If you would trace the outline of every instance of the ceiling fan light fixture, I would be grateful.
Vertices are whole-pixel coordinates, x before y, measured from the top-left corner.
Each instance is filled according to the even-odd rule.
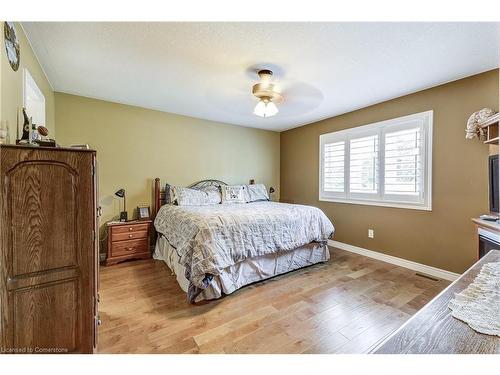
[[[279,112],[277,107],[273,102],[266,98],[267,99],[260,99],[255,108],[253,113],[258,116],[266,118],[271,117],[275,115]]]
[[[258,116],[266,118],[276,115],[279,111],[276,105],[273,101],[281,102],[282,98],[281,94],[276,90],[274,84],[271,83],[271,80],[273,73],[272,71],[265,69],[261,70],[257,73],[262,81],[256,84],[252,87],[252,91],[253,95],[257,97],[259,101],[255,107],[253,113]]]

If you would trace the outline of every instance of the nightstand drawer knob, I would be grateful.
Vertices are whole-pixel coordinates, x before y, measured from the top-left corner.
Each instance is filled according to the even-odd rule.
[[[133,234],[129,234],[128,238],[129,236],[129,238],[133,238]]]
[[[125,250],[128,251],[133,251],[134,249],[134,247],[126,247]]]
[[[129,231],[132,231],[134,229],[131,227],[129,227]]]

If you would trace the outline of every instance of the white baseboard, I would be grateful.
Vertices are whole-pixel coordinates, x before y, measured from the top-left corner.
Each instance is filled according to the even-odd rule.
[[[459,277],[459,274],[433,267],[393,256],[370,250],[333,240],[328,240],[328,245],[343,250],[355,253],[396,265],[416,271],[420,273],[447,280],[453,281]]]

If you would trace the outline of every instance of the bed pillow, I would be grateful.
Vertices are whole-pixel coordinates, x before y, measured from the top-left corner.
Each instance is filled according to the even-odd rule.
[[[209,186],[203,187],[199,189],[200,191],[204,192],[208,195],[211,202],[215,202],[211,204],[220,204],[222,201],[222,197],[221,193],[220,186],[210,185]]]
[[[248,203],[252,202],[265,201],[269,201],[269,196],[265,185],[263,184],[254,184],[250,185],[246,185],[246,202]]]
[[[236,185],[232,186],[226,185],[221,185],[222,199],[222,204],[233,203],[246,203],[245,185]]]
[[[181,206],[210,205],[221,204],[221,196],[220,192],[217,188],[213,189],[206,189],[202,190],[173,186],[173,192],[178,205]]]
[[[167,183],[165,186],[165,204],[175,204],[176,202],[176,200],[173,189],[173,188],[174,187]]]

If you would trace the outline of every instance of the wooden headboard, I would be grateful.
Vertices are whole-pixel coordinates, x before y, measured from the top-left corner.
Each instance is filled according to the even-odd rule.
[[[165,189],[161,187],[160,182],[160,178],[155,178],[154,183],[154,202],[153,215],[153,219],[155,218],[161,206],[166,203],[166,196]],[[228,185],[224,182],[219,180],[211,179],[203,180],[194,183],[188,186],[189,188],[196,189],[200,190],[210,186],[215,186]]]

